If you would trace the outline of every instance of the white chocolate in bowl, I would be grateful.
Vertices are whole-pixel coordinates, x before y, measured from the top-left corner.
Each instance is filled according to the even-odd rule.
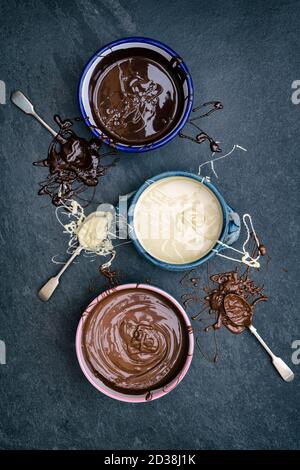
[[[161,179],[153,183],[142,193],[137,202],[134,211],[134,228],[136,236],[145,251],[158,260],[172,264],[182,264],[194,262],[208,254],[215,245],[220,236],[223,226],[223,212],[220,202],[213,192],[204,184],[197,180],[186,176],[174,176]]]

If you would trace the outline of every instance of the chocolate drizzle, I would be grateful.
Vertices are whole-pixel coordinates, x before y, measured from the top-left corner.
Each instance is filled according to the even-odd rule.
[[[157,293],[140,288],[131,288],[112,292],[98,303],[87,317],[84,326],[82,341],[82,348],[86,362],[92,373],[110,387],[118,391],[129,394],[136,394],[145,393],[147,400],[152,398],[151,390],[166,386],[176,377],[186,360],[188,352],[188,332],[181,316],[174,305]]]
[[[49,171],[47,178],[40,185],[39,195],[46,194],[50,196],[54,205],[58,206],[64,203],[68,199],[80,194],[89,187],[95,187],[98,183],[98,179],[106,174],[108,167],[115,164],[103,166],[100,158],[115,152],[110,152],[100,155],[99,151],[102,143],[99,139],[93,138],[89,141],[81,137],[77,136],[72,127],[74,122],[70,119],[62,120],[57,114],[53,117],[59,127],[59,131],[57,135],[50,144],[47,158],[33,163],[36,166],[48,167]]]
[[[197,129],[200,132],[194,137],[187,135],[182,132],[179,133],[179,137],[188,139],[198,144],[208,141],[212,152],[215,153],[221,152],[221,148],[219,147],[219,143],[212,138],[194,122],[198,120],[204,118],[217,111],[223,109],[223,104],[219,101],[209,101],[193,109],[192,112],[195,112],[204,107],[211,107],[208,111],[198,116],[192,118],[188,120],[188,123]]]

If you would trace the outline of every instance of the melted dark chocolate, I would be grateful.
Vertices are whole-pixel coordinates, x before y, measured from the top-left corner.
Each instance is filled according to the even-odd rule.
[[[162,55],[148,49],[138,48],[113,51],[101,61],[91,77],[89,96],[93,117],[100,131],[114,142],[130,145],[142,145],[150,144],[164,137],[177,123],[182,113],[184,100],[181,81],[185,79],[180,68],[172,66]]]
[[[62,120],[57,114],[53,117],[59,127],[59,131],[57,135],[50,144],[47,158],[33,163],[36,166],[48,167],[49,173],[46,180],[40,184],[41,187],[38,193],[40,195],[46,194],[50,196],[54,205],[59,206],[69,199],[77,195],[89,187],[95,187],[98,183],[98,179],[106,174],[108,166],[101,165],[100,160],[104,155],[100,155],[99,151],[102,144],[100,140],[94,138],[88,141],[81,137],[77,136],[75,132],[71,128],[73,124],[71,119]],[[112,154],[113,152],[105,153],[105,155]]]
[[[82,349],[88,366],[94,375],[99,378],[112,389],[129,394],[147,393],[147,399],[151,399],[151,390],[166,386],[180,372],[186,360],[188,352],[188,331],[179,312],[168,300],[156,293],[140,288],[135,288],[113,292],[97,304],[87,317],[84,326],[82,340]]]

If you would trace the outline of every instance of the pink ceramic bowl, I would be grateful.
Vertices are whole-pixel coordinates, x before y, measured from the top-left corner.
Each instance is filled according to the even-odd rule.
[[[81,317],[77,330],[76,337],[76,351],[78,360],[81,368],[85,376],[94,387],[109,397],[122,401],[134,403],[149,401],[159,398],[165,395],[175,388],[183,378],[187,372],[191,363],[194,349],[194,337],[190,321],[182,306],[170,295],[164,291],[156,287],[144,284],[133,284],[124,284],[112,289],[107,290],[94,299],[88,306]],[[105,297],[117,291],[133,288],[140,288],[155,292],[167,299],[174,305],[182,316],[188,332],[188,341],[189,339],[188,351],[185,363],[181,370],[170,383],[161,388],[151,391],[151,393],[135,395],[121,393],[112,389],[106,385],[99,379],[94,376],[86,363],[81,347],[83,326],[87,317],[94,307],[99,302]]]

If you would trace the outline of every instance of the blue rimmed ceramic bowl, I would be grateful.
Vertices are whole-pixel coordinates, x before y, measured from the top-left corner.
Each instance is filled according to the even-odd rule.
[[[193,103],[193,88],[192,79],[186,65],[177,53],[166,45],[156,40],[142,37],[130,37],[115,41],[98,50],[94,56],[89,60],[82,73],[80,80],[78,91],[79,104],[82,115],[86,123],[90,128],[95,136],[99,138],[109,145],[119,150],[127,152],[144,152],[156,149],[168,142],[176,136],[186,123],[190,114]],[[135,143],[127,143],[121,136],[116,136],[100,118],[98,120],[99,113],[95,108],[91,90],[94,86],[95,80],[95,76],[100,77],[96,80],[101,80],[101,73],[105,74],[108,68],[112,66],[113,60],[117,61],[118,55],[126,53],[130,57],[130,50],[137,52],[140,48],[142,54],[147,54],[156,56],[161,58],[161,65],[165,64],[168,75],[174,82],[177,90],[180,96],[180,105],[174,117],[170,118],[169,122],[164,132],[160,132],[157,136],[154,135],[152,140],[148,138],[142,139]]]
[[[226,248],[222,244],[231,245],[238,239],[240,232],[240,217],[225,201],[218,189],[204,178],[189,172],[177,171],[170,171],[158,175],[148,180],[141,186],[137,192],[132,195],[128,201],[128,215],[129,235],[138,252],[149,261],[159,267],[167,270],[176,271],[184,271],[192,269],[204,263]],[[157,181],[172,177],[182,177],[191,178],[208,187],[216,197],[220,204],[223,216],[223,226],[219,237],[212,249],[204,256],[190,263],[176,264],[168,263],[154,257],[146,251],[138,237],[135,226],[135,209],[140,198],[144,191]]]

